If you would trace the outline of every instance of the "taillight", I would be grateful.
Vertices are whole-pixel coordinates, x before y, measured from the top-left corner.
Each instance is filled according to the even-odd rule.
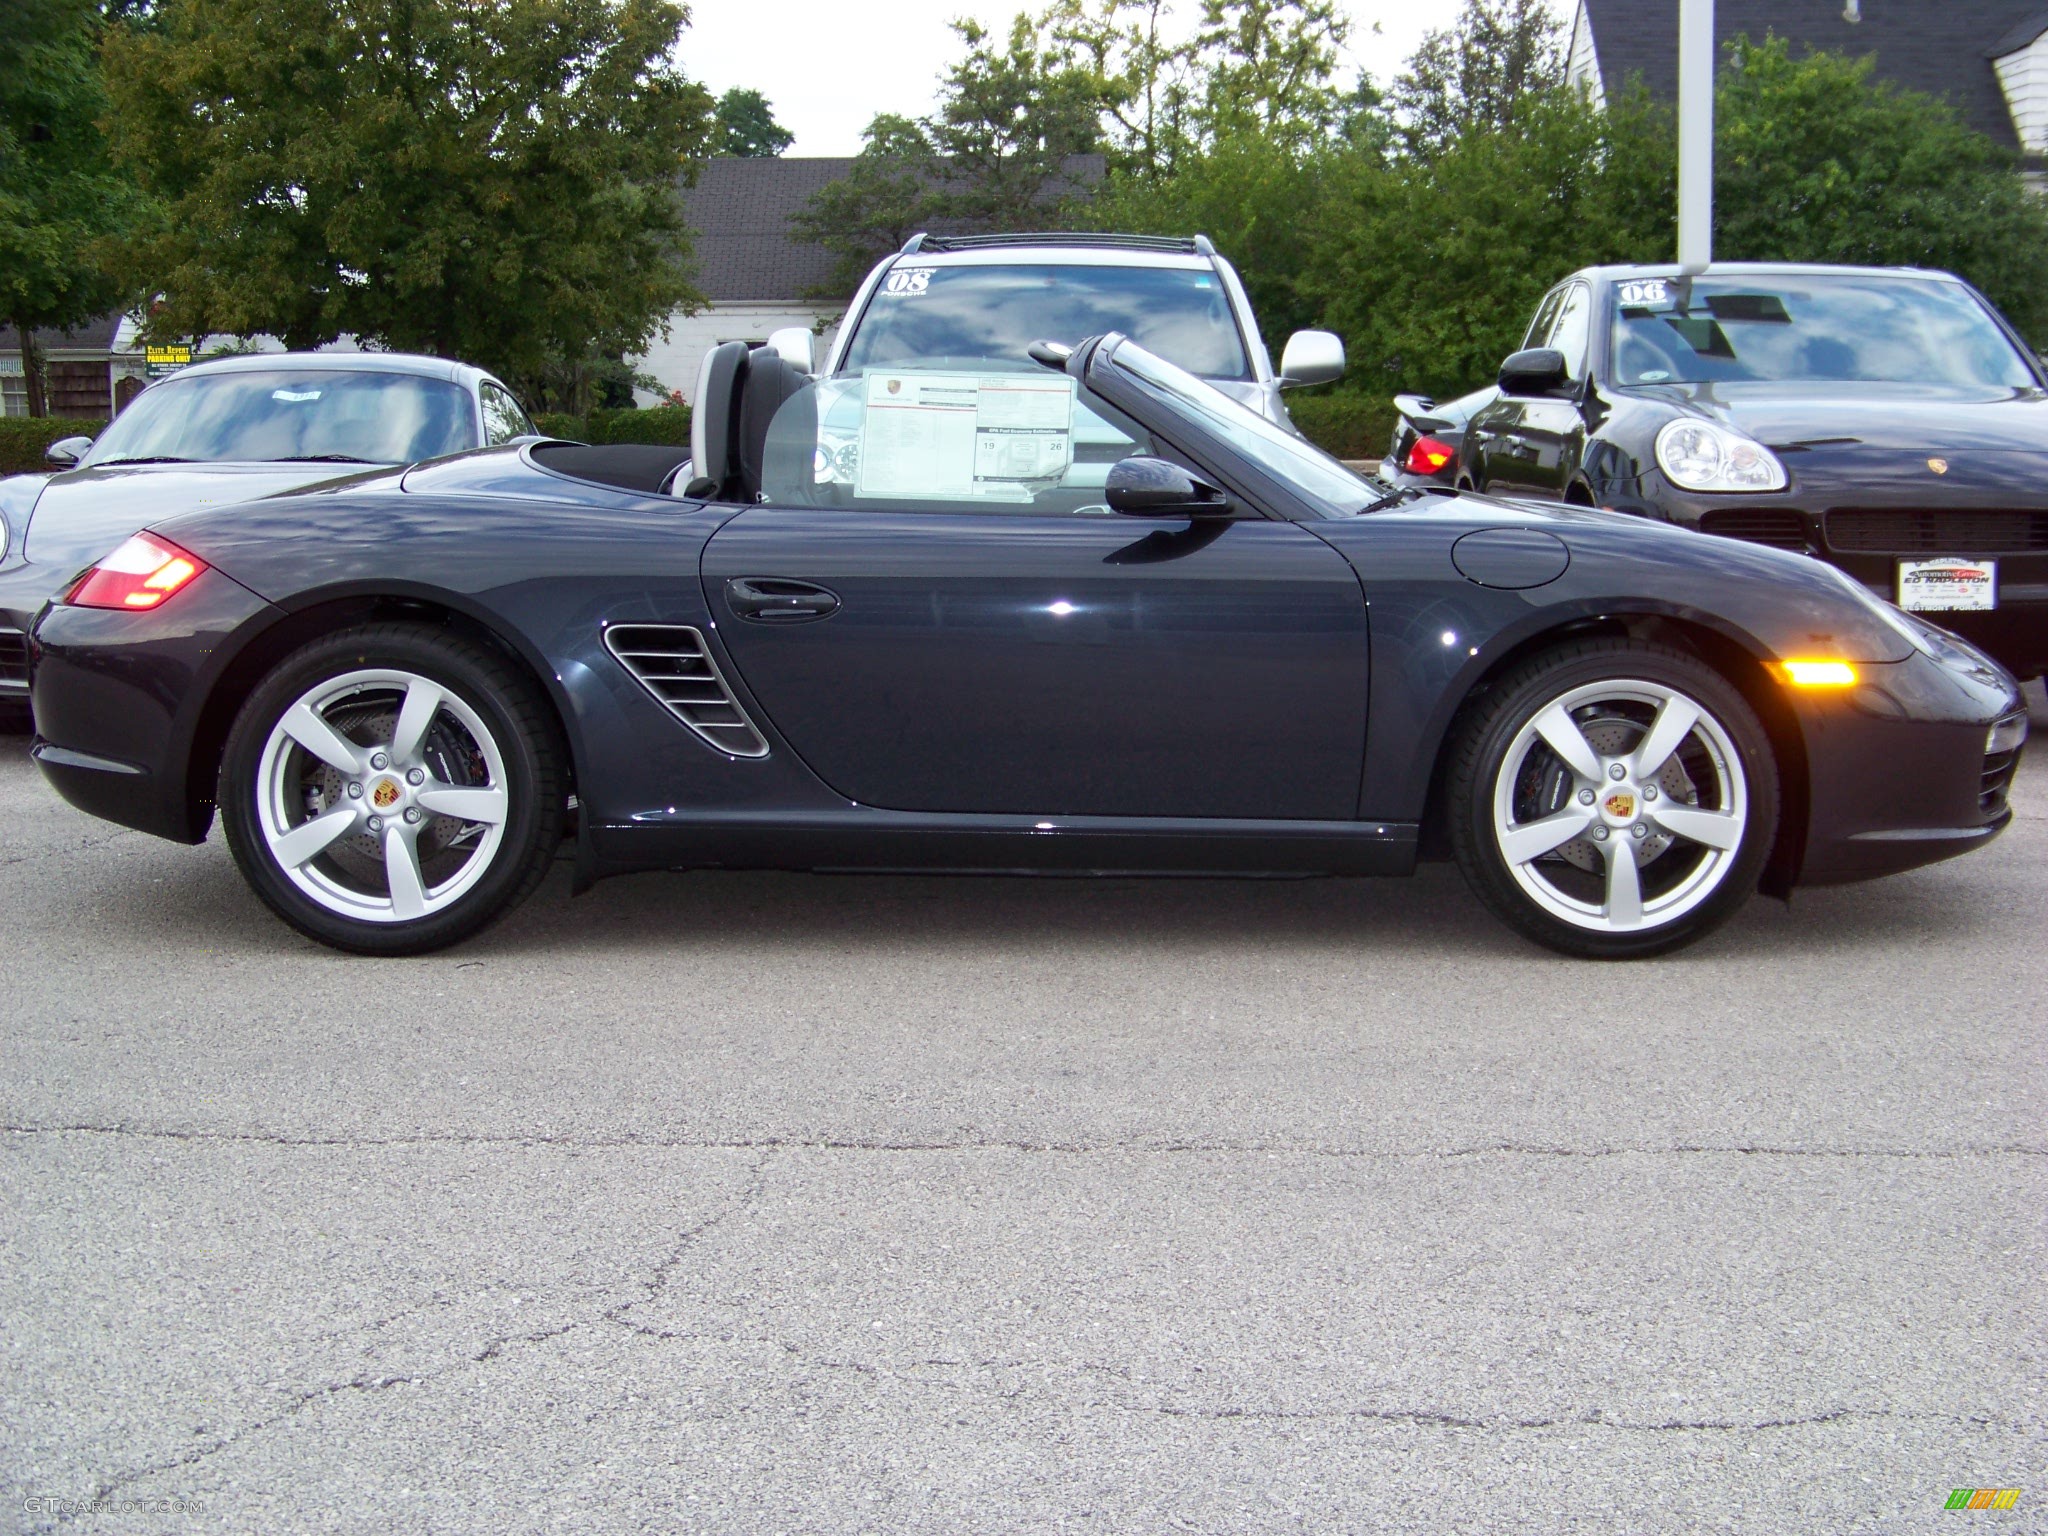
[[[1405,467],[1408,473],[1419,475],[1433,475],[1445,468],[1456,457],[1456,449],[1433,437],[1425,435],[1418,437],[1409,452]]]
[[[139,532],[85,573],[61,599],[69,605],[111,609],[150,610],[162,604],[208,568],[203,561],[158,535]]]

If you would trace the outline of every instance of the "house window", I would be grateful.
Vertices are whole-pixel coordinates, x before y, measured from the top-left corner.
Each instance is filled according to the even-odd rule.
[[[26,385],[21,362],[17,359],[0,359],[0,417],[25,417],[28,413]]]

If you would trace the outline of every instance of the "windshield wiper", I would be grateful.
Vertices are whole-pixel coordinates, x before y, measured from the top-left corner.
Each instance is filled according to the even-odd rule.
[[[381,462],[345,454],[313,454],[315,455],[284,456],[271,462],[341,463],[374,464]]]
[[[88,467],[105,467],[131,465],[180,463],[198,462],[187,458],[165,455],[112,458],[100,461],[99,463]]]

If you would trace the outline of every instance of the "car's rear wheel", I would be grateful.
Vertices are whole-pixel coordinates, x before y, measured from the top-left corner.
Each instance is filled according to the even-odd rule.
[[[1498,917],[1538,943],[1577,957],[1629,958],[1666,952],[1697,940],[1732,915],[1753,892],[1776,833],[1779,779],[1767,732],[1742,694],[1713,668],[1677,650],[1620,640],[1578,642],[1534,658],[1500,681],[1470,719],[1455,750],[1447,798],[1454,854],[1470,886]]]
[[[230,846],[247,880],[268,905],[301,932],[343,950],[390,955],[425,952],[470,937],[511,909],[537,885],[560,838],[563,756],[544,706],[518,670],[484,647],[425,626],[391,624],[360,627],[315,641],[282,661],[253,692],[235,721],[224,754],[219,801]]]

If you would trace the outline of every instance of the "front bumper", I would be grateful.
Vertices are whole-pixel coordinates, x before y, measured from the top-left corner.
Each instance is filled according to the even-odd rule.
[[[1602,503],[1620,510],[1671,521],[1705,532],[1808,554],[1833,564],[1888,601],[1898,599],[1898,562],[1950,556],[1997,562],[1997,606],[1990,610],[1929,612],[1918,615],[1974,644],[2021,677],[2048,674],[2048,548],[2041,543],[2048,509],[2014,511],[2008,496],[1980,508],[1963,499],[1937,507],[1878,505],[1882,497],[1850,487],[1798,487],[1780,496],[1705,495],[1677,490],[1661,473],[1653,471],[1632,480],[1617,480],[1602,488]],[[1955,534],[1940,531],[1943,519],[1953,519]],[[1899,524],[1888,538],[1885,524]]]
[[[1993,727],[2024,739],[2025,707],[2016,684],[2002,669],[1959,649],[1947,662],[1918,652],[1903,663],[1859,666],[1861,680],[1854,688],[1809,694],[1797,701],[1806,757],[1809,803],[1805,848],[1797,883],[1813,885],[1844,883],[1882,876],[1950,858],[1987,844],[2012,820],[2006,794],[2017,768],[2020,746],[1994,752]]]
[[[178,842],[203,841],[212,820],[212,785],[189,780],[205,703],[228,658],[230,637],[271,610],[269,604],[216,570],[207,570],[162,608],[145,613],[53,606],[38,619],[30,638],[30,688],[37,730],[31,751],[50,783],[67,801],[92,815]]]

